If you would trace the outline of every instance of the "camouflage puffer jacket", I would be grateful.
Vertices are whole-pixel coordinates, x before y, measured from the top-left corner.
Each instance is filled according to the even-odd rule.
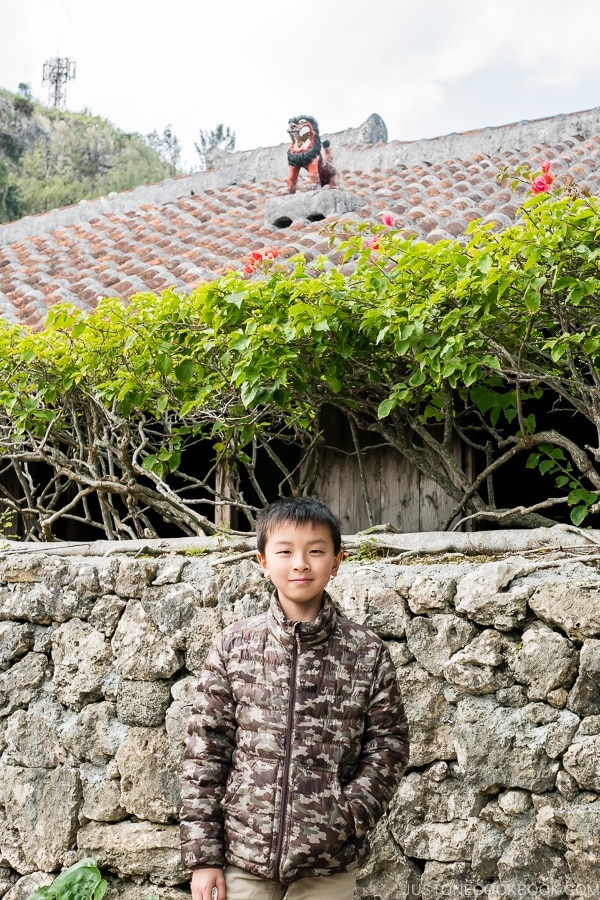
[[[260,876],[287,883],[302,877],[338,873],[356,869],[369,853],[367,835],[384,813],[396,789],[408,757],[408,728],[392,661],[384,642],[366,628],[341,617],[326,594],[321,612],[313,623],[287,622],[275,595],[267,613],[229,626],[215,639],[199,682],[189,727],[183,765],[181,825],[182,859],[186,867],[223,866],[226,861]]]

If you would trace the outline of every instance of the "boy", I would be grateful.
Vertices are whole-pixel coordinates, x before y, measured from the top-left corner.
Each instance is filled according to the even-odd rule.
[[[293,497],[270,504],[257,518],[257,559],[275,588],[267,613],[230,625],[214,641],[200,678],[189,726],[183,765],[181,831],[183,865],[192,868],[192,900],[238,900],[308,900],[352,900],[357,870],[368,854],[367,834],[386,810],[408,760],[408,729],[392,661],[383,641],[365,627],[349,621],[336,610],[324,587],[337,572],[343,556],[339,524],[329,509],[317,499]]]

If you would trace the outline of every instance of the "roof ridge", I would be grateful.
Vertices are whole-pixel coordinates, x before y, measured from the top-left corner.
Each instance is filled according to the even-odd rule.
[[[600,106],[590,110],[564,114],[412,141],[384,142],[381,138],[387,134],[383,119],[374,113],[361,126],[336,133],[323,133],[321,137],[330,139],[334,163],[339,171],[362,172],[427,165],[452,159],[472,158],[476,155],[491,157],[501,150],[531,147],[532,143],[549,146],[573,137],[584,140],[600,133]],[[117,215],[143,211],[144,206],[163,206],[186,197],[239,184],[260,182],[283,183],[287,170],[287,142],[271,147],[245,151],[215,153],[213,160],[215,167],[207,171],[194,173],[80,202],[76,204],[0,225],[0,246],[6,246],[34,236],[51,233],[70,226],[86,224],[107,213]],[[374,137],[380,143],[370,143]]]

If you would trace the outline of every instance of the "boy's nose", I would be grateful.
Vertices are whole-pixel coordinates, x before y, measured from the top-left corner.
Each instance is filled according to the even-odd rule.
[[[294,568],[299,569],[304,569],[308,568],[308,560],[303,557],[297,557],[294,562]]]

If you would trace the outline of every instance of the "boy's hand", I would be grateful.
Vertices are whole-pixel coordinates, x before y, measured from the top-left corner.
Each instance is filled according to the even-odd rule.
[[[222,868],[200,868],[193,871],[191,883],[191,888],[192,900],[226,900],[225,882]]]

